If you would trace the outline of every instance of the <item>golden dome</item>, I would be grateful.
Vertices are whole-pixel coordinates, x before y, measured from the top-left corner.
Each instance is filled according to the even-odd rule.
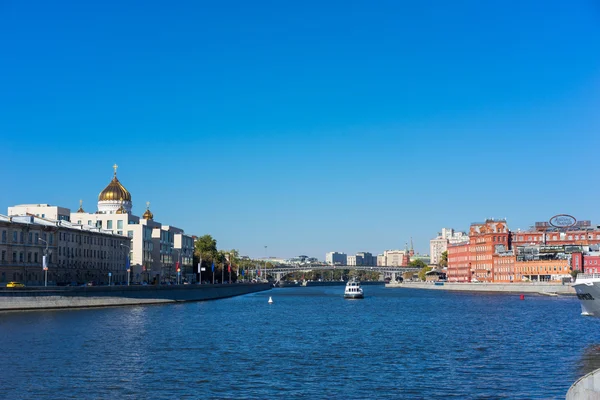
[[[114,167],[115,169],[114,176],[112,180],[108,185],[99,195],[98,200],[101,201],[131,201],[131,195],[120,182],[117,178],[116,173],[116,164]]]
[[[126,211],[122,204],[119,209],[116,212],[116,214],[126,214]]]
[[[85,212],[82,206],[82,200],[80,200],[80,206],[78,210],[77,209],[77,213],[85,213]]]
[[[147,203],[147,209],[143,215],[142,218],[148,220],[153,220],[153,215],[149,208],[150,203],[148,201]]]

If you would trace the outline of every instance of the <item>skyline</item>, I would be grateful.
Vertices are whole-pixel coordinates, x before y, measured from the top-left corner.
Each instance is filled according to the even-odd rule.
[[[0,121],[6,188],[0,196],[0,214],[15,204],[44,203],[77,209],[81,198],[86,211],[95,210],[98,193],[111,181],[113,164],[119,164],[118,177],[132,195],[134,214],[142,215],[149,200],[156,219],[196,235],[211,234],[223,249],[235,248],[252,257],[309,255],[322,259],[327,251],[379,253],[386,249],[403,249],[412,236],[417,252],[429,253],[429,240],[445,227],[467,232],[470,222],[505,217],[511,230],[523,229],[563,212],[599,224],[594,160],[600,140],[600,40],[600,8],[591,2],[463,3],[461,7],[434,1],[427,4],[305,2],[301,5],[231,2],[226,4],[184,3],[162,7],[158,3],[130,4],[29,3],[7,2],[0,5],[0,48],[6,59],[0,66]]]

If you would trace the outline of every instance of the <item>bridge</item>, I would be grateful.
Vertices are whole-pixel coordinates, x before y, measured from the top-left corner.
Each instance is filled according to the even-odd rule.
[[[421,269],[412,267],[396,267],[374,266],[341,265],[317,264],[307,264],[298,266],[282,265],[276,266],[272,268],[269,268],[265,271],[275,276],[277,282],[281,281],[284,276],[290,273],[305,272],[309,272],[317,270],[354,270],[374,272],[379,272],[380,274],[387,275],[394,281],[396,280],[396,274],[401,274],[407,272],[417,272]]]

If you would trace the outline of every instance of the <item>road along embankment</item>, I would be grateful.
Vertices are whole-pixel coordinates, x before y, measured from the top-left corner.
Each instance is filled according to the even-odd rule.
[[[0,289],[0,311],[14,311],[98,307],[136,305],[212,300],[242,295],[271,289],[271,285],[266,283],[242,283],[238,284],[200,285],[154,286],[112,286],[78,287],[34,288]]]
[[[553,294],[562,295],[576,295],[575,291],[573,287],[567,284],[537,283],[467,283],[441,282],[437,283],[429,282],[412,282],[408,283],[394,283],[386,284],[386,288],[403,288],[418,289],[435,290],[458,291],[481,292],[494,292],[517,293],[535,293],[553,295]]]

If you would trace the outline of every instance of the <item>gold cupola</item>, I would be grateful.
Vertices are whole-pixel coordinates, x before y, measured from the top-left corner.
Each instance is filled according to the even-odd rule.
[[[122,204],[119,209],[116,212],[116,214],[125,214],[127,213],[124,207],[123,206]]]
[[[80,201],[80,206],[78,210],[77,209],[77,213],[85,213],[84,208],[83,210],[82,203],[84,201],[80,200],[79,203]]]
[[[144,219],[149,220],[153,220],[153,215],[151,211],[149,210],[150,202],[147,202],[147,208],[145,212],[142,217]]]
[[[98,201],[127,201],[131,202],[131,195],[127,189],[121,184],[117,177],[116,170],[117,172],[117,166],[116,164],[113,166],[114,170],[114,175],[112,180],[104,190],[99,194]]]

